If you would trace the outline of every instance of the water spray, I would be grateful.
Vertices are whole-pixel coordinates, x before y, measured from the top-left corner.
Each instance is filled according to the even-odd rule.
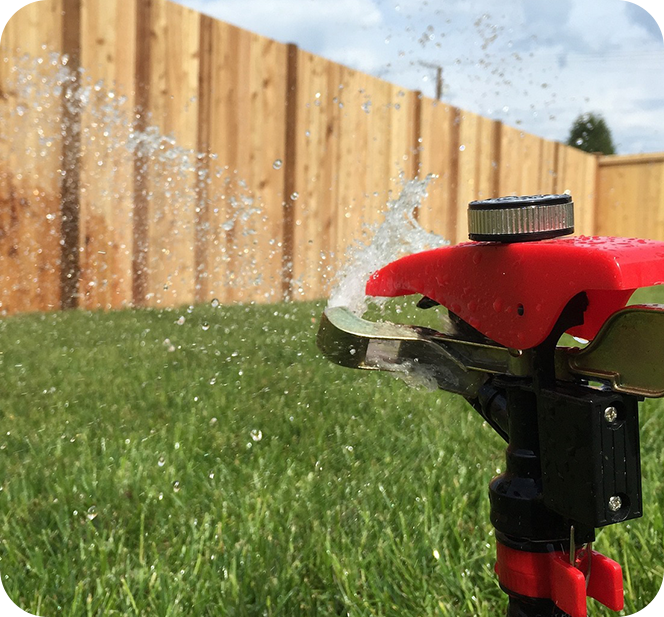
[[[346,367],[425,376],[439,388],[462,396],[507,443],[506,471],[492,480],[489,488],[491,521],[496,531],[497,551],[496,575],[509,598],[507,617],[587,617],[587,596],[618,612],[624,605],[622,566],[592,549],[596,529],[642,516],[638,405],[641,400],[664,397],[664,305],[626,305],[635,289],[664,284],[664,242],[608,237],[564,237],[574,232],[574,206],[570,195],[537,195],[470,202],[468,213],[470,242],[407,255],[373,272],[365,286],[367,296],[386,298],[418,294],[421,310],[440,305],[449,311],[449,331],[441,332],[428,328],[365,320],[345,306],[329,306],[322,315],[317,343],[329,360]],[[582,347],[561,345],[565,332],[588,343]]]

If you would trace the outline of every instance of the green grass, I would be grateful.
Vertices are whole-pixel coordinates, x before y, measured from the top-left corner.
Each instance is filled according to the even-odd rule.
[[[313,343],[322,304],[200,308],[188,310],[26,315],[0,321],[0,569],[3,585],[19,607],[39,615],[229,615],[301,615],[496,616],[504,613],[505,600],[493,574],[494,546],[488,511],[487,484],[504,462],[504,444],[461,399],[439,392],[415,390],[388,375],[346,370],[321,359]],[[646,402],[641,413],[645,517],[600,531],[597,549],[624,564],[628,615],[650,602],[664,577],[664,482],[664,410],[658,402]],[[591,600],[591,616],[610,615]]]

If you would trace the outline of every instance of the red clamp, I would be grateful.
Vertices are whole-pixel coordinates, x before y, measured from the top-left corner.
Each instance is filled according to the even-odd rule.
[[[622,610],[624,603],[622,569],[618,563],[594,551],[584,551],[581,557],[577,559],[575,565],[570,564],[569,554],[559,551],[544,553],[534,553],[512,549],[498,542],[497,547],[497,562],[495,567],[501,586],[509,592],[527,597],[551,599],[559,608],[573,617],[587,617],[587,597],[592,597],[615,612]],[[590,558],[590,571],[586,586],[586,575]]]

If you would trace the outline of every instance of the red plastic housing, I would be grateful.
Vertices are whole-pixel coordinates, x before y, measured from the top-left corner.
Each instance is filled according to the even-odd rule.
[[[550,599],[562,610],[572,617],[587,617],[587,597],[592,597],[615,612],[623,609],[624,601],[622,570],[619,564],[597,552],[591,551],[591,566],[586,585],[586,575],[588,571],[588,553],[575,561],[575,565],[570,564],[570,555],[562,552],[535,553],[511,549],[497,542],[497,562],[495,568],[502,586],[511,593],[527,597]]]
[[[418,294],[431,298],[452,311],[487,337],[507,347],[525,349],[537,346],[547,338],[567,303],[580,292],[586,292],[590,303],[584,315],[584,324],[568,331],[573,335],[592,340],[610,314],[624,307],[632,294],[638,288],[664,284],[664,242],[636,239],[581,236],[543,241],[502,244],[491,242],[471,242],[410,255],[393,262],[373,274],[365,287],[367,295],[389,297]]]

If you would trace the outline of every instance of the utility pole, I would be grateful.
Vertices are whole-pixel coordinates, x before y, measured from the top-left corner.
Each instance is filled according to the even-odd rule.
[[[435,96],[436,100],[441,101],[443,92],[443,68],[441,65],[434,63],[430,63],[422,61],[419,61],[419,65],[436,70],[436,92]]]

